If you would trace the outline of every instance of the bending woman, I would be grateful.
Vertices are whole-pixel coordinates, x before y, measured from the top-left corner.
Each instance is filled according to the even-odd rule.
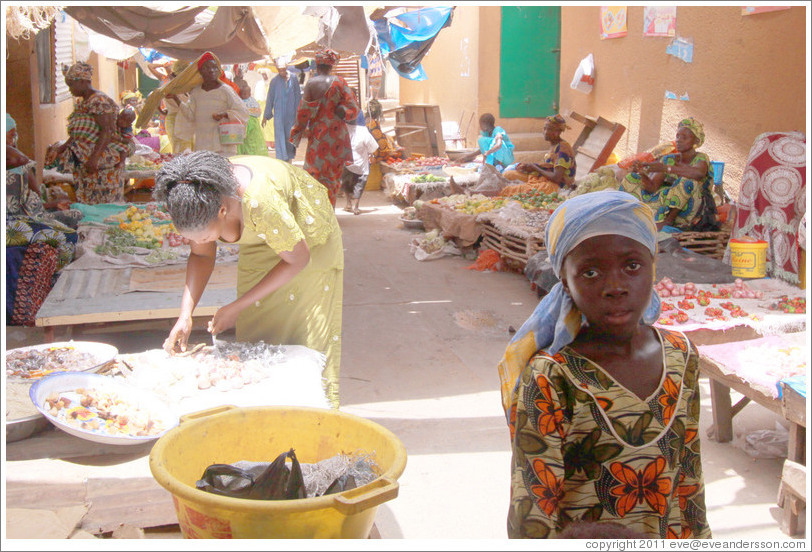
[[[192,315],[215,266],[217,241],[239,244],[237,300],[220,308],[209,323],[209,332],[216,334],[236,325],[237,340],[243,342],[263,341],[275,344],[303,345],[326,354],[325,378],[328,398],[335,409],[339,403],[338,377],[340,364],[344,259],[341,232],[324,187],[302,169],[270,157],[236,156],[229,160],[215,153],[202,151],[180,156],[164,164],[157,176],[154,197],[165,204],[179,233],[192,241],[179,317],[163,347],[168,351],[185,351],[192,326]]]

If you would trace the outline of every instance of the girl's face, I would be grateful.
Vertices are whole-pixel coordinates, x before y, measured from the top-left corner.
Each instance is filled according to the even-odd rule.
[[[639,324],[650,300],[653,283],[653,258],[647,247],[632,239],[617,235],[603,235],[589,238],[578,245],[565,258],[561,275],[562,284],[592,328],[599,332],[620,336],[630,336]]]

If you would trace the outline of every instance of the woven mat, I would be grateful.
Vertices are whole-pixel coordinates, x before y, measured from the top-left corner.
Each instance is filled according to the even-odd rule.
[[[175,265],[171,266],[148,268],[133,268],[127,292],[134,292],[144,291],[155,292],[177,292],[185,287],[186,265]],[[236,289],[237,283],[237,263],[227,263],[223,264],[217,263],[207,285],[206,289]]]

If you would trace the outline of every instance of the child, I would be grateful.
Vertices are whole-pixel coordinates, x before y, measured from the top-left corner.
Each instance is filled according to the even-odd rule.
[[[628,193],[608,190],[578,196],[563,203],[553,214],[546,229],[546,242],[553,268],[560,279],[513,338],[499,366],[503,405],[508,415],[513,451],[508,533],[510,537],[557,538],[571,522],[615,521],[650,538],[709,538],[700,455],[698,364],[697,350],[682,333],[650,327],[659,315],[660,301],[653,287],[657,234],[651,209]]]
[[[355,215],[360,215],[359,203],[369,175],[370,163],[370,157],[378,148],[378,143],[359,118],[351,123],[347,122],[347,128],[349,132],[353,158],[353,163],[344,167],[341,176],[341,184],[346,196],[346,206],[344,210]],[[350,204],[353,197],[355,201],[355,205]]]
[[[138,115],[132,106],[128,105],[118,112],[116,120],[116,130],[113,135],[111,141],[111,147],[119,156],[119,162],[115,165],[120,168],[124,167],[127,157],[131,156],[135,153],[136,147],[133,125]]]
[[[266,142],[259,120],[262,111],[260,106],[256,99],[252,96],[250,87],[248,83],[245,79],[239,78],[236,83],[239,87],[240,92],[239,94],[248,109],[249,114],[249,118],[246,124],[246,132],[244,142],[238,146],[238,154],[243,155],[258,155],[269,156]]]

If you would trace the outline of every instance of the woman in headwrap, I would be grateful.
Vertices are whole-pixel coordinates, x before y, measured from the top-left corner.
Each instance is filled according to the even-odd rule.
[[[553,214],[546,228],[546,242],[554,272],[560,279],[512,339],[499,366],[503,407],[507,415],[513,449],[508,533],[511,538],[557,538],[572,520],[618,522],[650,538],[709,538],[700,455],[698,361],[697,350],[681,332],[652,328],[660,313],[660,301],[653,288],[657,235],[652,210],[629,194],[607,189],[566,200]]]
[[[663,157],[661,161],[637,164],[637,168],[641,178],[642,187],[649,193],[655,193],[662,185],[667,187],[660,192],[660,204],[655,215],[655,220],[659,228],[668,225],[684,230],[707,231],[717,230],[715,201],[712,196],[713,176],[713,167],[707,155],[695,150],[703,144],[705,137],[703,126],[695,118],[686,118],[679,123],[676,135],[676,153]]]
[[[115,121],[119,110],[117,104],[107,95],[91,86],[92,67],[85,62],[78,62],[63,71],[66,83],[72,95],[80,99],[69,117],[67,127],[69,139],[55,149],[57,164],[73,173],[77,201],[86,204],[114,203],[123,201],[123,189],[122,170],[118,166],[119,156],[110,145],[115,131]]]
[[[190,71],[198,73],[201,81],[197,81],[191,90],[180,90],[169,92],[172,81],[162,88],[166,93],[167,102],[176,102],[180,115],[192,124],[193,129],[194,151],[208,150],[226,155],[237,155],[238,144],[221,144],[219,126],[221,121],[228,120],[237,121],[244,125],[248,121],[249,115],[248,109],[238,95],[239,89],[230,81],[226,79],[219,60],[209,51],[199,57],[194,64],[182,72],[180,78],[191,81],[185,74]],[[180,100],[176,92],[189,91],[189,98],[185,101]],[[143,113],[147,110],[146,104]]]
[[[308,138],[308,145],[305,159],[304,168],[327,188],[331,203],[334,207],[343,167],[352,163],[352,153],[349,134],[346,123],[357,119],[360,109],[354,97],[352,90],[343,78],[331,74],[332,69],[339,59],[339,54],[330,48],[316,54],[316,66],[317,74],[308,81],[304,88],[295,123],[291,131],[290,142],[297,148],[303,136]]]
[[[503,175],[509,180],[520,180],[545,193],[552,193],[564,188],[572,188],[576,170],[575,154],[571,145],[561,138],[562,133],[569,128],[563,116],[557,114],[547,118],[543,129],[545,139],[553,146],[551,150],[547,152],[541,164],[529,163],[518,163],[513,169],[505,170]],[[508,186],[502,190],[501,195],[507,196],[526,190],[529,186],[516,185]]]

